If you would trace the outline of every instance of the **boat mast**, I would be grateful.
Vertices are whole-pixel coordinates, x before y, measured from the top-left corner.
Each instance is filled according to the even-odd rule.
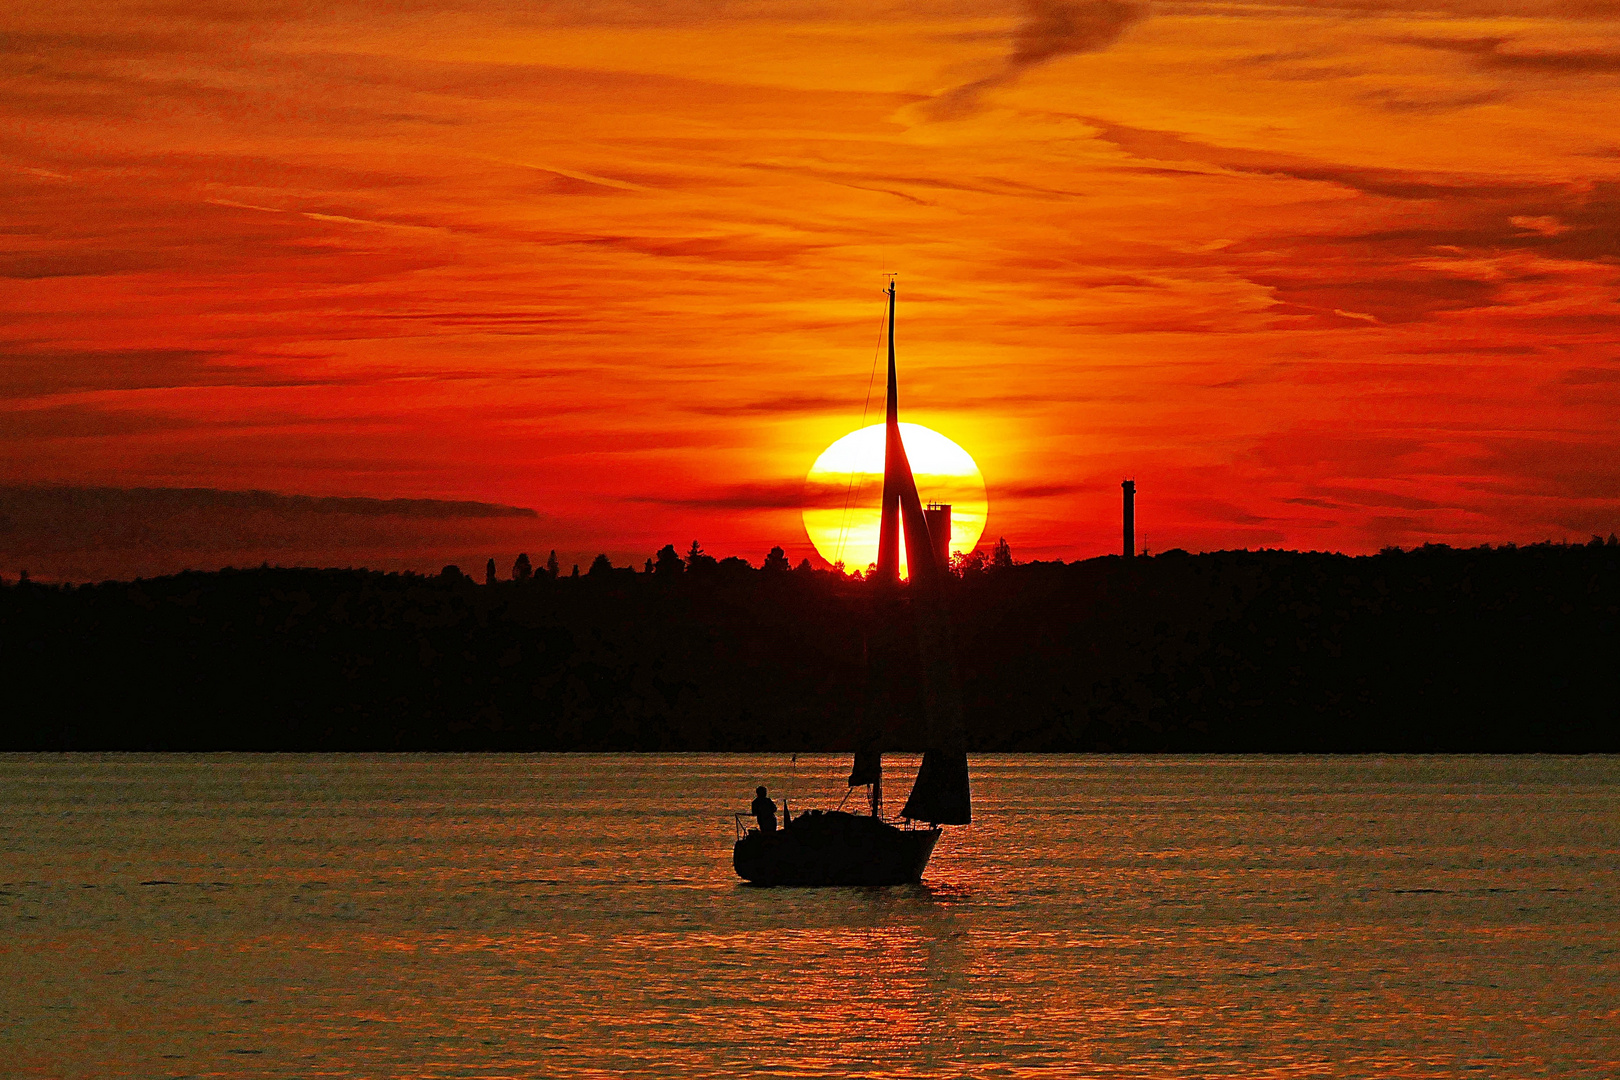
[[[901,495],[896,463],[904,459],[905,453],[899,430],[895,341],[896,279],[892,276],[886,292],[888,297],[888,365],[887,374],[885,459],[876,574],[880,581],[899,582],[899,568],[900,522],[897,518]]]
[[[894,344],[896,287],[892,278],[887,293],[889,301],[889,352],[884,475],[878,555],[874,576],[880,583],[897,585],[899,581],[900,543],[903,532],[908,571],[913,583],[934,584],[947,568],[937,565],[924,513],[901,434],[898,416],[897,369]]]
[[[878,555],[874,573],[879,618],[897,622],[902,602],[911,607],[921,668],[921,686],[928,737],[921,767],[901,816],[937,824],[968,824],[971,817],[964,716],[944,581],[948,568],[939,564],[900,431],[895,336],[896,283],[892,277],[888,287],[889,343],[884,474]],[[884,680],[889,677],[889,663],[882,664],[884,676],[876,679],[869,660],[869,683],[877,692],[868,694],[867,743],[857,752],[849,783],[871,783],[873,814],[881,813],[881,753],[889,706]],[[911,584],[908,601],[902,601],[898,588],[902,529]]]
[[[888,301],[888,362],[886,408],[886,441],[877,562],[871,579],[883,585],[899,586],[900,480],[895,464],[904,462],[904,447],[899,437],[895,335],[896,284],[893,274],[885,291]],[[868,784],[871,816],[881,819],[883,810],[882,753],[892,715],[892,707],[887,687],[889,675],[888,653],[892,651],[892,633],[879,632],[882,639],[876,658],[867,643],[863,642],[863,659],[867,674],[867,692],[862,723],[864,730],[860,746],[856,750],[848,782],[851,787]]]

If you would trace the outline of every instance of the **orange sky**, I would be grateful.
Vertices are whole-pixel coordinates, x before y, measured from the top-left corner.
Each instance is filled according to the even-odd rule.
[[[1611,2],[1067,3],[660,0],[502,4],[91,3],[0,10],[0,393],[0,483],[272,490],[296,495],[477,500],[534,508],[532,549],[640,560],[667,541],[758,559],[773,542],[809,555],[798,509],[802,476],[823,447],[859,425],[878,334],[883,271],[899,271],[903,415],[942,431],[976,456],[990,489],[988,541],[1005,534],[1019,558],[1095,556],[1116,546],[1120,477],[1138,478],[1140,533],[1154,549],[1277,546],[1367,551],[1389,544],[1576,539],[1620,528],[1620,5]]]

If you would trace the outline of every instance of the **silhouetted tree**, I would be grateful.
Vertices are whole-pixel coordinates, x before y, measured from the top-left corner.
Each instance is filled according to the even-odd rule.
[[[571,578],[578,579],[580,576],[579,566],[577,563],[572,566]]]
[[[777,572],[787,571],[792,567],[781,546],[773,546],[765,558],[762,569],[766,571]]]
[[[650,575],[654,573],[654,567],[652,559],[648,557],[645,561],[644,571],[646,575]]]
[[[849,749],[842,722],[861,710],[869,639],[894,691],[895,746],[917,745],[921,655],[908,610],[874,611],[866,587],[846,576],[747,574],[736,560],[699,581],[650,580],[621,567],[593,583],[490,590],[435,574],[257,568],[64,588],[38,584],[0,589],[0,657],[6,657],[6,701],[27,701],[28,710],[0,710],[0,749],[291,750],[666,750]],[[951,599],[969,742],[974,751],[1277,752],[1616,752],[1620,743],[1620,546],[1538,544],[1457,551],[1436,545],[1365,557],[1279,551],[1167,552],[1125,567],[1116,554],[1074,563],[1032,561],[956,584]],[[862,634],[880,621],[895,621],[895,634]]]
[[[520,553],[516,559],[513,567],[512,576],[514,581],[526,581],[533,577],[532,565],[526,553]]]
[[[698,541],[694,540],[686,557],[686,563],[688,571],[697,572],[714,569],[718,564],[714,558],[704,553]]]
[[[679,574],[685,569],[685,564],[672,544],[667,544],[658,551],[656,557],[655,572],[662,574]]]
[[[547,574],[554,580],[559,576],[559,565],[556,556],[556,550],[552,549],[547,559],[545,566]]]
[[[613,569],[611,562],[605,554],[598,554],[592,562],[588,571],[588,575],[594,577],[609,575]]]
[[[981,576],[986,572],[986,557],[983,551],[977,549],[969,553],[954,553],[951,560],[953,573],[965,579]]]
[[[492,585],[496,583],[497,575],[495,561],[492,557],[487,561],[486,568],[485,585]]]
[[[451,564],[443,567],[439,575],[441,579],[454,582],[464,580],[464,576],[458,566]]]
[[[991,559],[992,566],[998,569],[1007,569],[1013,567],[1015,563],[1007,540],[1003,537],[997,541],[994,547]]]
[[[812,573],[814,569],[809,559],[806,557],[801,560],[800,564],[795,568],[796,572],[803,573]]]

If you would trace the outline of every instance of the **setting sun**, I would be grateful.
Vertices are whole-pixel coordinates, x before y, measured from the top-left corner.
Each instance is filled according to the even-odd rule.
[[[838,439],[819,456],[807,475],[803,522],[810,541],[827,562],[843,562],[850,570],[863,570],[876,560],[884,461],[884,424],[873,424]],[[926,503],[944,503],[952,505],[951,553],[971,553],[985,527],[988,504],[984,480],[973,458],[958,444],[925,426],[901,422],[901,434],[922,500]],[[901,569],[906,574],[906,561],[902,550]]]

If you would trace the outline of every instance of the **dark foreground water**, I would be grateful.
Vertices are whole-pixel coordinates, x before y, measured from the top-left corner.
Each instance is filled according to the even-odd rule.
[[[761,780],[807,804],[836,794],[841,760],[742,756],[0,756],[0,1072],[9,1077],[960,1077],[1609,1077],[1620,1073],[1620,758],[1217,758],[987,757],[974,760],[977,824],[946,833],[923,887],[880,890],[766,890],[740,886],[730,869],[731,817]],[[911,770],[895,761],[890,783],[901,796]]]

